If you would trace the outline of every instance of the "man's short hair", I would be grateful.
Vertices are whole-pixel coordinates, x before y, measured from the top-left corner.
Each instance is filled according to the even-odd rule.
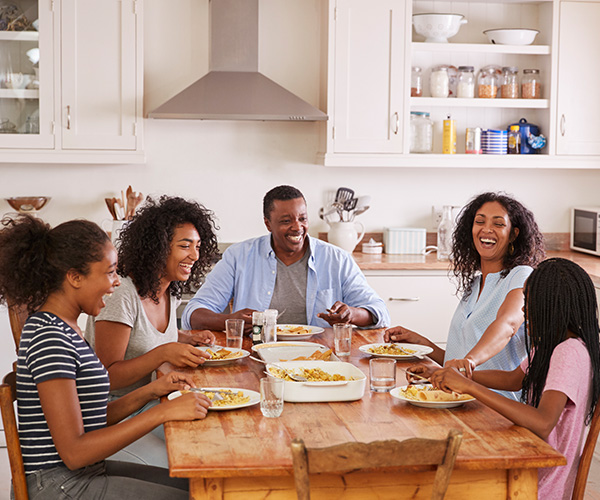
[[[286,185],[282,185],[274,188],[267,192],[263,199],[263,214],[266,219],[270,220],[270,214],[273,209],[274,201],[277,200],[283,201],[301,198],[305,201],[305,199],[301,191],[292,186]]]

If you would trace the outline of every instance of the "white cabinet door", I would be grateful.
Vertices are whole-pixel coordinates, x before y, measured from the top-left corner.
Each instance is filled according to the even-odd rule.
[[[557,145],[556,153],[560,155],[600,155],[600,94],[598,90],[599,73],[597,64],[600,59],[600,31],[597,26],[600,19],[600,2],[562,2],[560,6],[560,14],[558,68]]]
[[[345,153],[402,152],[403,134],[403,101],[404,83],[403,68],[405,40],[404,25],[404,3],[396,0],[381,0],[366,2],[362,0],[337,0],[333,29],[335,30],[334,81],[333,145],[335,153]]]
[[[375,290],[384,301],[390,313],[392,326],[402,326],[421,334],[438,344],[445,345],[451,319],[459,301],[455,293],[457,288],[445,272],[389,272],[365,271],[364,273],[370,286]]]
[[[137,87],[136,34],[136,2],[132,0],[62,0],[61,48],[62,52],[62,99],[61,106],[62,144],[64,149],[135,150],[137,141],[136,133],[138,105],[136,91]]]

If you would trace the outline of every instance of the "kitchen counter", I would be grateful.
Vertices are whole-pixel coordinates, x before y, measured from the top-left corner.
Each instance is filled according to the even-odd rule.
[[[413,270],[417,271],[422,270],[449,270],[449,261],[438,261],[435,252],[427,256],[417,255],[371,254],[365,254],[358,252],[354,252],[353,257],[358,264],[361,270],[383,270],[396,271]],[[570,260],[580,265],[591,277],[596,287],[600,288],[600,257],[597,257],[578,252],[568,251],[551,251],[547,253],[547,258],[558,257]]]

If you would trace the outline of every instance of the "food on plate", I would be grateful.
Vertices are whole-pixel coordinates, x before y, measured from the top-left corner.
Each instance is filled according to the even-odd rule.
[[[317,350],[307,357],[305,356],[298,356],[290,361],[313,360],[322,360],[327,361],[331,359],[332,349],[327,349],[329,350],[323,351]],[[283,359],[279,361],[289,361]]]
[[[367,350],[370,352],[375,354],[398,355],[396,356],[403,355],[410,356],[416,353],[417,351],[412,349],[404,348],[400,346],[391,344],[385,344],[371,347]]]
[[[404,397],[411,400],[420,401],[450,402],[455,401],[464,401],[473,399],[472,395],[466,394],[448,393],[428,385],[410,385],[405,388],[401,389],[400,392]]]
[[[294,334],[301,335],[312,334],[311,329],[298,325],[296,326],[291,325],[287,326],[277,326],[277,333],[288,334]]]
[[[223,389],[218,391],[202,391],[212,402],[212,406],[216,407],[235,406],[248,403],[250,402],[250,397],[244,395],[243,391],[239,391],[235,392],[230,390]],[[215,400],[215,395],[218,393],[222,398],[222,399]],[[188,390],[182,390],[181,393],[184,394],[188,392],[193,392]]]
[[[243,351],[231,351],[227,349],[222,348],[217,351],[213,351],[210,349],[206,349],[206,351],[210,356],[210,360],[218,360],[231,359],[243,356]]]
[[[330,374],[319,368],[313,368],[309,369],[305,368],[301,368],[297,370],[287,370],[294,374],[304,376],[309,382],[342,381],[355,380],[354,376],[346,378],[345,376],[338,374]],[[272,375],[278,378],[283,378],[284,380],[293,381],[287,374],[286,371],[276,367],[270,367],[269,370]]]

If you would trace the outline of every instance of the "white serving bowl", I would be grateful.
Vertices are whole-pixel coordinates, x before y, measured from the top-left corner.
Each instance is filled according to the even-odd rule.
[[[494,29],[486,30],[483,32],[488,38],[489,42],[493,44],[512,45],[531,45],[539,31],[534,29],[510,28],[506,29]]]
[[[413,14],[413,23],[416,32],[426,38],[425,42],[442,43],[447,43],[449,38],[457,34],[461,25],[467,23],[467,19],[461,14],[431,13],[423,13],[421,14]]]

